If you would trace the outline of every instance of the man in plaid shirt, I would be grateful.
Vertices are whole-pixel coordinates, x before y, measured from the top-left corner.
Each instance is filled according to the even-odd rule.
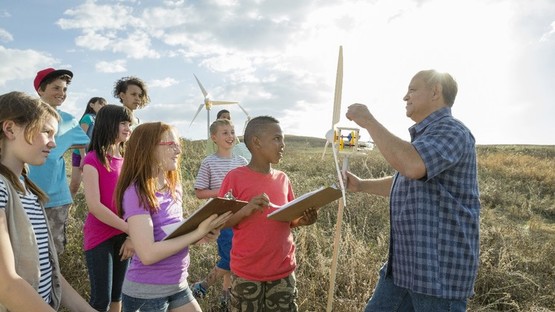
[[[365,311],[465,311],[468,297],[472,296],[479,263],[479,217],[480,207],[477,174],[475,139],[463,123],[453,118],[451,111],[458,89],[457,84],[451,75],[433,70],[419,71],[412,79],[405,96],[407,116],[416,123],[409,129],[411,141],[407,142],[395,136],[377,121],[364,104],[354,104],[349,106],[346,116],[368,131],[383,156],[397,172],[394,176],[377,179],[362,179],[347,172],[347,190],[355,192],[363,192],[390,197],[390,244],[388,261],[381,269],[380,278]]]

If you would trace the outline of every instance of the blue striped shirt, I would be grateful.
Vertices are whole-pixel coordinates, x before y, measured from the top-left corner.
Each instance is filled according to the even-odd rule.
[[[388,271],[392,272],[395,285],[406,288],[418,293],[449,299],[464,299],[472,296],[479,263],[479,217],[480,207],[477,174],[475,139],[469,130],[459,121],[452,117],[450,108],[443,108],[429,115],[426,119],[410,128],[411,142],[425,163],[427,174],[424,178],[417,180],[407,178],[397,173],[394,178],[391,194],[390,208],[391,220],[391,236]]]
[[[36,239],[39,251],[40,277],[38,292],[44,300],[49,304],[51,300],[52,278],[52,268],[49,257],[48,232],[45,216],[41,208],[36,195],[29,193],[23,194],[18,193],[24,209],[31,223]],[[0,180],[0,209],[5,209],[7,203],[8,197],[6,186],[3,181]]]

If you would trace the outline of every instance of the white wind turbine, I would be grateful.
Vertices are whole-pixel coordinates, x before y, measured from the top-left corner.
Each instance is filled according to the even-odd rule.
[[[237,104],[242,111],[247,115],[247,121],[250,117],[244,108],[236,101],[231,101],[211,100],[209,95],[197,77],[193,74],[203,94],[204,98],[204,103],[200,104],[192,120],[190,125],[190,127],[204,106],[207,112],[207,138],[210,139],[210,111],[213,105],[226,105]]]

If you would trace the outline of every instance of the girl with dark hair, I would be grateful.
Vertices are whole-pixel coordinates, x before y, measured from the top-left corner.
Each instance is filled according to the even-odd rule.
[[[123,77],[114,83],[113,96],[119,99],[122,104],[133,112],[137,109],[142,109],[150,102],[150,98],[148,93],[148,89],[146,83],[141,79],[137,77],[131,76]],[[135,117],[132,121],[132,128],[135,128],[140,122],[139,118]]]
[[[107,104],[106,100],[101,97],[92,97],[88,102],[85,110],[82,116],[79,121],[80,126],[90,139],[92,136],[92,131],[94,128],[95,117],[99,110]],[[83,163],[84,156],[86,152],[84,148],[80,149],[74,149],[72,155],[72,170],[70,184],[69,186],[72,197],[74,198],[78,190],[81,183],[81,179]]]
[[[84,192],[87,205],[89,211],[84,226],[84,249],[91,287],[90,305],[99,311],[121,311],[121,288],[129,259],[133,253],[131,242],[127,240],[128,226],[126,222],[118,216],[113,196],[123,162],[125,145],[131,134],[130,128],[133,115],[128,108],[117,105],[106,105],[98,112],[93,133],[87,154],[84,159],[83,176]]]

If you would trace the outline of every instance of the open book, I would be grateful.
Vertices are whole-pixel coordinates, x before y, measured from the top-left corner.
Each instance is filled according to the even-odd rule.
[[[186,234],[196,229],[200,223],[210,216],[214,214],[220,215],[228,211],[236,212],[246,205],[249,202],[222,198],[217,198],[212,198],[207,201],[187,218],[181,222],[165,226],[162,229],[167,235],[164,240]]]
[[[342,194],[341,190],[334,185],[327,187],[323,187],[303,195],[280,207],[272,213],[268,214],[268,218],[278,221],[282,221],[289,222],[302,216],[306,210],[313,207],[318,209],[327,204],[341,198]]]

